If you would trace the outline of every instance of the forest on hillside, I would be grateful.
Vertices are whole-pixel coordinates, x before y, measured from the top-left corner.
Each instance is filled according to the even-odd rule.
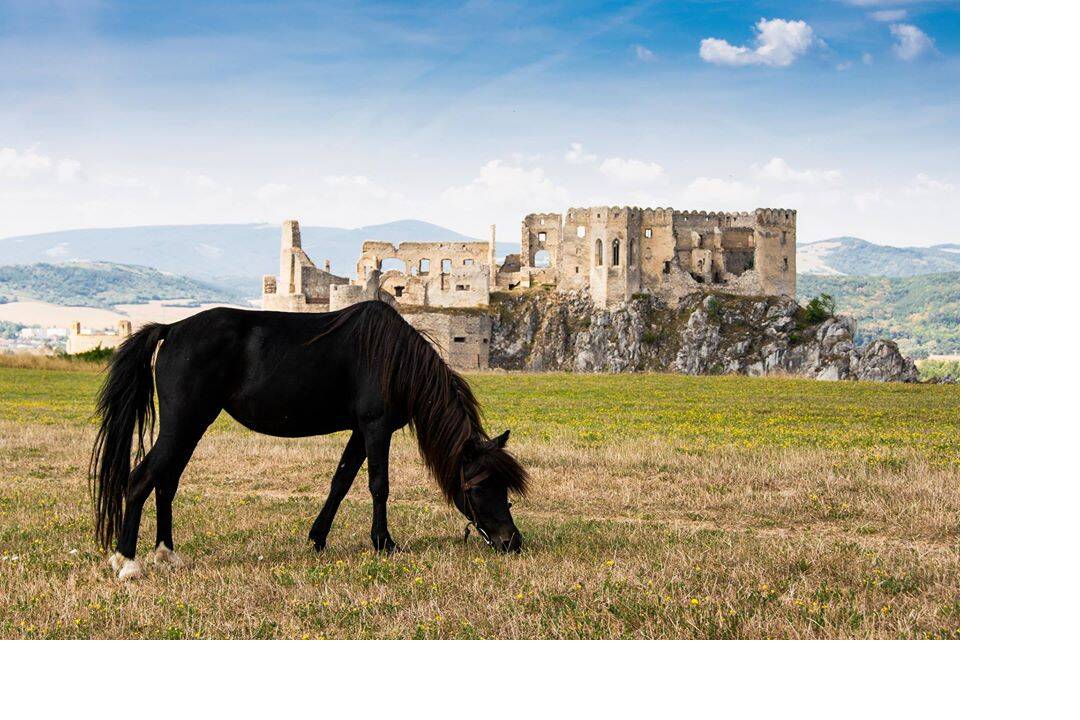
[[[960,354],[960,272],[949,272],[902,277],[798,275],[798,299],[802,303],[822,293],[834,296],[838,312],[855,317],[858,325],[856,342],[861,345],[878,338],[894,339],[904,353],[917,359],[936,354]]]

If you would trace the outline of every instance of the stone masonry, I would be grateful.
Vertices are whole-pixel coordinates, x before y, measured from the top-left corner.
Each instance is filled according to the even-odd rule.
[[[302,249],[299,221],[283,222],[278,275],[264,275],[263,309],[294,312],[328,312],[376,298],[394,304],[410,323],[428,333],[449,363],[458,368],[487,368],[492,325],[487,313],[491,291],[521,291],[538,286],[552,286],[558,294],[586,292],[598,308],[615,308],[640,295],[651,295],[671,307],[690,294],[709,291],[748,296],[795,296],[796,211],[769,209],[733,213],[605,206],[527,215],[521,225],[521,251],[495,263],[495,226],[487,241],[389,243],[369,240],[362,245],[354,280],[331,274],[328,261],[320,270]]]

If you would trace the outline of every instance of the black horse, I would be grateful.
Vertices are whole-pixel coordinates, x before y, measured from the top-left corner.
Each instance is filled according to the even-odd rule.
[[[156,493],[157,543],[150,560],[162,563],[178,562],[172,536],[172,503],[181,475],[202,435],[223,409],[244,426],[261,433],[282,437],[312,436],[346,430],[353,431],[331,481],[328,497],[308,535],[317,550],[323,549],[335,515],[366,458],[373,509],[371,540],[377,552],[396,548],[387,526],[386,507],[389,491],[388,462],[392,432],[411,425],[423,458],[448,502],[453,502],[490,545],[501,551],[518,551],[522,540],[510,514],[508,491],[525,493],[529,477],[517,460],[504,449],[510,431],[492,439],[483,431],[477,402],[467,382],[446,364],[425,337],[386,304],[374,300],[329,313],[283,313],[220,308],[208,310],[171,325],[148,324],[122,344],[112,360],[96,406],[101,422],[92,457],[91,481],[95,502],[97,540],[107,548],[117,541],[111,563],[122,579],[140,574],[136,548],[142,508],[152,489]],[[153,436],[156,417],[154,404],[155,368],[161,431],[145,453],[144,435]],[[130,470],[134,443],[136,467]]]

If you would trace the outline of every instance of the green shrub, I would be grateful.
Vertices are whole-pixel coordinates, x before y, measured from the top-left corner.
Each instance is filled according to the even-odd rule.
[[[959,381],[960,377],[960,362],[957,360],[925,360],[918,363],[919,379],[923,381],[951,379]]]
[[[836,308],[836,304],[833,296],[827,293],[822,293],[808,301],[804,309],[804,318],[807,324],[816,324],[834,316]]]
[[[115,348],[103,348],[99,346],[93,349],[78,353],[70,354],[63,352],[58,353],[58,356],[67,359],[91,363],[100,363],[109,362],[115,353]]]

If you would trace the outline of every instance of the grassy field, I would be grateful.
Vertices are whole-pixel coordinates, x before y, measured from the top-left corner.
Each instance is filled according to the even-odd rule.
[[[189,561],[184,569],[154,570],[135,583],[118,583],[93,544],[85,471],[94,428],[90,415],[101,371],[71,363],[59,369],[42,363],[0,369],[0,638],[959,638],[959,387],[719,377],[484,374],[470,376],[493,430],[512,429],[511,445],[534,475],[534,495],[515,502],[514,514],[528,547],[520,557],[495,556],[474,538],[462,543],[463,518],[442,504],[407,434],[394,437],[389,526],[403,552],[387,557],[373,555],[369,543],[370,507],[364,471],[341,510],[324,554],[313,553],[304,538],[323,500],[345,436],[284,440],[254,435],[224,416],[211,428],[183,477],[175,506],[177,550]],[[153,502],[147,503],[140,552],[148,552],[153,535]]]

